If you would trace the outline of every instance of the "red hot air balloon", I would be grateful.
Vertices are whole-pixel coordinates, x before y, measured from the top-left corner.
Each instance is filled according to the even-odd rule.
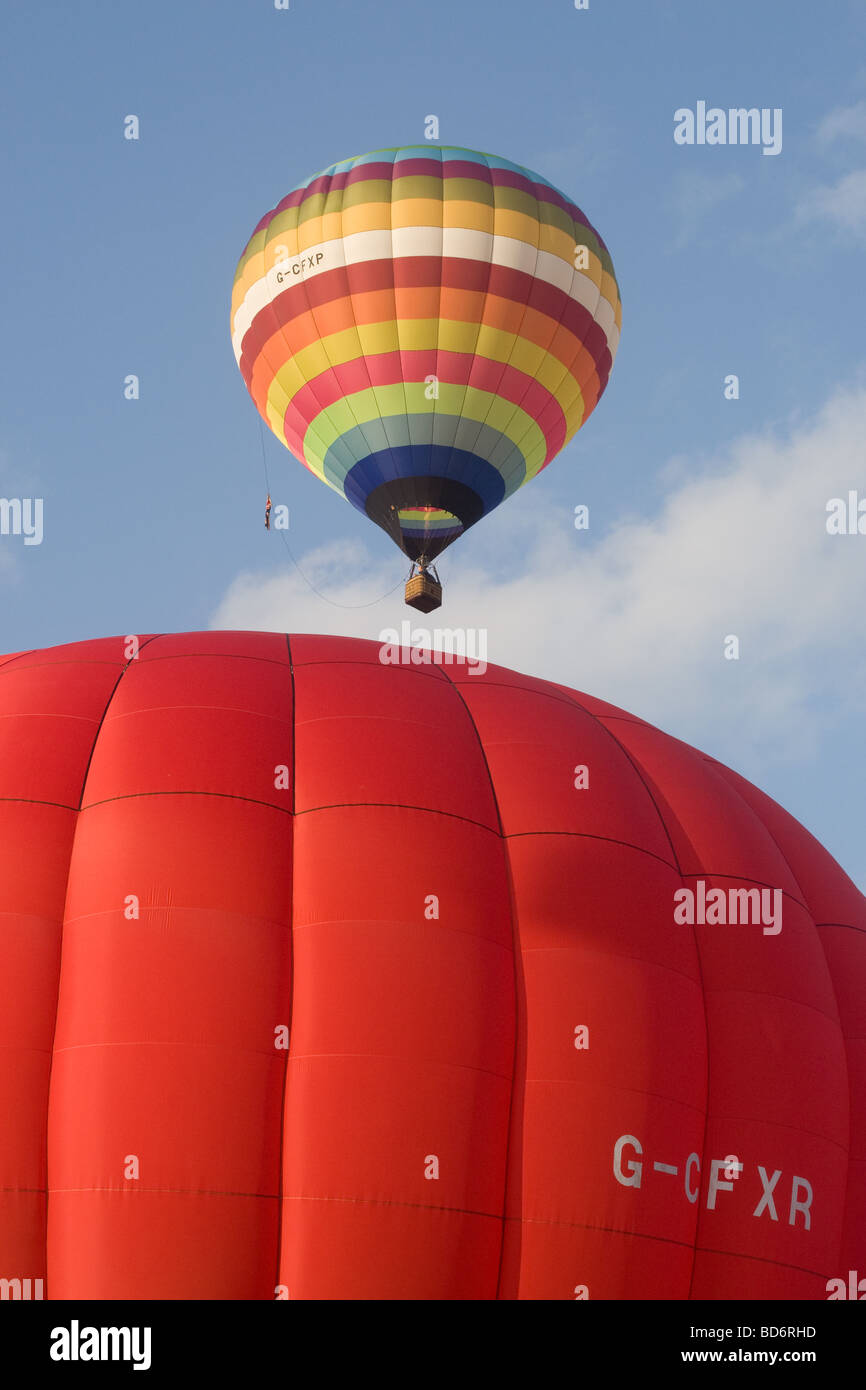
[[[0,1277],[43,1281],[47,1298],[720,1299],[826,1299],[827,1281],[866,1267],[866,901],[812,835],[741,776],[637,718],[585,694],[493,666],[384,664],[378,644],[344,638],[211,632],[85,642],[0,659],[0,1095]]]

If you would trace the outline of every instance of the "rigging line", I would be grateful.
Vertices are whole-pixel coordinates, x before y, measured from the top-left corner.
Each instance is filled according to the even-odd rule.
[[[401,580],[386,592],[373,600],[360,604],[342,603],[330,598],[316,587],[303,571],[294,556],[289,545],[284,531],[280,529],[280,536],[290,560],[295,567],[302,579],[316,596],[332,606],[344,609],[361,609],[372,606],[382,601],[402,587],[405,581]],[[261,418],[259,416],[259,425],[263,467],[268,495],[270,496],[270,486],[266,455],[264,433]]]

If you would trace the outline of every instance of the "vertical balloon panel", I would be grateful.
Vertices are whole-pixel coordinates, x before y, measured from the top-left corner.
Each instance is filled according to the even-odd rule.
[[[602,719],[639,764],[661,810],[687,887],[697,903],[714,892],[725,905],[725,921],[696,920],[693,929],[699,955],[705,1004],[708,1053],[707,1127],[701,1160],[701,1187],[691,1298],[745,1298],[822,1297],[840,1256],[848,1162],[848,1092],[845,1050],[833,984],[818,932],[792,868],[772,831],[711,760],[655,729]],[[751,894],[760,909],[761,921],[731,920],[740,913],[732,894]]]
[[[89,769],[71,860],[48,1122],[48,1277],[51,1296],[85,1298],[273,1298],[277,1262],[280,1112],[286,1053],[278,1030],[289,1031],[292,697],[286,640],[276,636],[203,634],[198,638],[157,638],[129,665],[105,715]]]
[[[0,1023],[0,1110],[6,1119],[0,1131],[0,1278],[30,1282],[31,1297],[46,1290],[46,1117],[60,965],[62,925],[75,818],[91,750],[104,710],[124,663],[119,639],[42,652],[24,653],[3,661],[0,670],[0,879],[2,886],[0,977],[4,984]]]
[[[848,1127],[842,1129],[838,1158],[843,1159],[843,1169],[837,1180],[845,1185],[841,1246],[831,1267],[831,1277],[847,1279],[849,1269],[863,1269],[866,1246],[866,992],[862,984],[866,970],[866,899],[821,844],[797,820],[762,791],[726,767],[714,763],[714,768],[755,812],[775,840],[795,876],[802,899],[815,926],[815,938],[823,952],[838,1018],[845,1059],[838,1065],[841,1079],[847,1078]],[[825,1284],[812,1278],[804,1297],[826,1296]],[[822,967],[810,964],[820,981],[827,978]],[[835,1019],[836,1013],[828,1003],[826,1013]]]
[[[687,1154],[702,1147],[706,1086],[706,1052],[701,985],[693,937],[673,923],[673,896],[681,881],[661,818],[637,770],[603,727],[568,696],[540,683],[514,682],[498,671],[482,682],[466,677],[461,685],[489,758],[512,870],[522,983],[518,1049],[509,1151],[508,1204],[500,1297],[538,1299],[687,1297],[697,1216],[684,1171]],[[657,1172],[654,1159],[677,1171]]]
[[[506,865],[483,754],[462,701],[439,671],[387,670],[377,663],[304,661],[295,653],[297,763],[294,1018],[284,1121],[284,1200],[281,1277],[290,1298],[495,1298],[499,1269],[514,1025],[513,951]]]

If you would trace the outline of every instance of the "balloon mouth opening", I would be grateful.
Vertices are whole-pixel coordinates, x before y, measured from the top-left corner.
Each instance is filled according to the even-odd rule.
[[[464,528],[460,519],[448,510],[431,506],[397,508],[397,516],[401,539],[401,547],[409,557],[425,565],[447,545],[458,538],[462,533]]]
[[[405,555],[415,562],[430,563],[484,514],[484,503],[471,488],[452,479],[428,476],[392,480],[382,484],[367,497],[365,509],[368,516],[387,532]]]

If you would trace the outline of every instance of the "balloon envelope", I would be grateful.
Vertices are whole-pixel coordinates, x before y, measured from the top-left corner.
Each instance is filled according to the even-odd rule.
[[[379,644],[344,638],[211,632],[143,638],[135,656],[121,637],[0,658],[0,1093],[0,1267],[5,1277],[44,1278],[47,1298],[273,1298],[276,1288],[294,1298],[573,1299],[577,1288],[603,1299],[826,1298],[826,1280],[866,1268],[866,901],[824,849],[780,807],[729,769],[605,702],[494,666],[384,664]],[[676,922],[675,893],[780,889],[783,928]]]
[[[382,150],[334,164],[293,190],[260,221],[238,264],[232,298],[232,338],[237,361],[253,400],[269,427],[304,465],[384,529],[411,559],[431,559],[545,467],[579,429],[605,389],[619,339],[621,306],[611,258],[603,241],[576,204],[538,175],[505,159],[470,150],[423,145]]]

